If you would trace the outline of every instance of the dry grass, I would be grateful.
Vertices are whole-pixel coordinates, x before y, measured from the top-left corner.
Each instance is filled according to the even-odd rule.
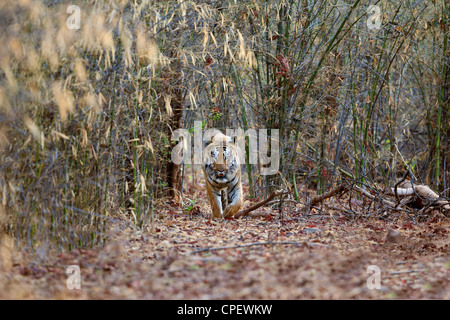
[[[165,110],[157,103],[160,93],[150,89],[158,85],[157,75],[169,62],[161,53],[151,33],[145,31],[145,17],[138,17],[146,4],[129,4],[125,1],[103,1],[81,8],[81,30],[70,30],[66,25],[68,0],[56,3],[47,1],[21,1],[0,4],[1,24],[1,41],[6,44],[0,50],[0,141],[2,164],[0,182],[2,197],[12,221],[6,228],[24,248],[33,249],[44,247],[70,248],[100,244],[104,241],[106,225],[124,214],[134,216],[137,224],[142,224],[149,219],[153,194],[160,190],[163,182],[156,173],[163,164],[158,162],[153,146],[158,146],[164,135],[155,130],[164,126]]]

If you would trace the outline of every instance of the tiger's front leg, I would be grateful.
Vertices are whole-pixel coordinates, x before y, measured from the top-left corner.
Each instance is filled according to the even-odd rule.
[[[223,214],[224,218],[226,218],[234,216],[241,208],[243,204],[243,198],[241,181],[239,181],[239,183],[235,186],[234,190],[231,190],[228,195],[228,205],[225,209]]]
[[[207,193],[209,198],[212,210],[212,218],[215,219],[220,219],[224,217],[223,212],[222,205],[221,194],[214,191],[208,184],[206,190],[207,188]]]

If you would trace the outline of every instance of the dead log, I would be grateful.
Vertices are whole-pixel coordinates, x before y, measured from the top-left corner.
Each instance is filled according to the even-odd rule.
[[[411,207],[423,209],[430,206],[434,205],[441,206],[445,211],[450,211],[450,204],[448,200],[441,199],[438,194],[426,185],[414,184],[408,180],[401,183],[394,188],[388,188],[385,193],[386,195],[400,197],[410,197],[410,199],[405,203]]]

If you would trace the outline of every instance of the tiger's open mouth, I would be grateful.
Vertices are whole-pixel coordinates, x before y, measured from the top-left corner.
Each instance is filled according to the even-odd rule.
[[[224,172],[220,172],[215,175],[219,178],[221,178],[226,177],[226,173]]]

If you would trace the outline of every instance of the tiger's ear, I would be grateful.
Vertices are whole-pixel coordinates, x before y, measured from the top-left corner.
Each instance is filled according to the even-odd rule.
[[[236,143],[236,138],[235,136],[221,135],[224,137],[223,141],[227,144],[231,145],[235,145]]]
[[[204,147],[205,147],[212,143],[214,139],[215,136],[219,134],[222,134],[219,130],[215,129],[209,129],[205,131],[203,137],[203,141]]]
[[[203,147],[205,148],[212,143],[212,141],[213,137],[209,137],[211,138],[204,138],[203,141]]]

